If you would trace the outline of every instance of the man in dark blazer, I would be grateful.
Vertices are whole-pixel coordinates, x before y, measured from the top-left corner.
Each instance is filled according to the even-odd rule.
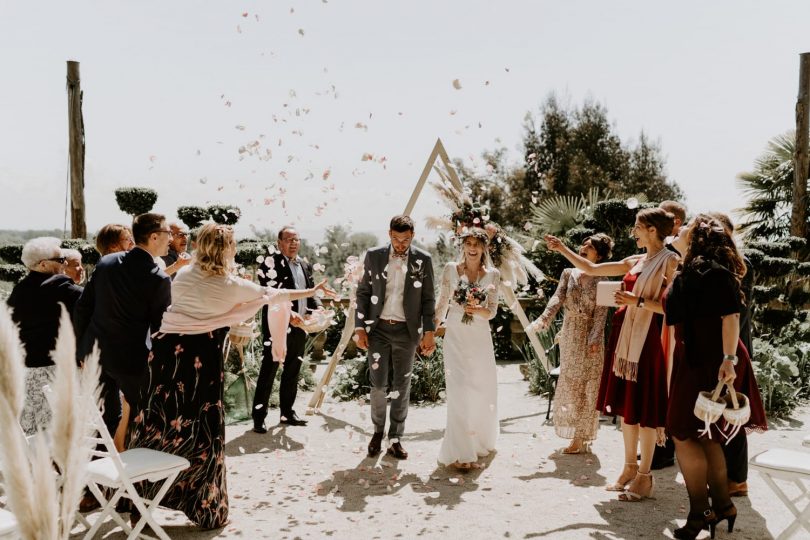
[[[287,336],[287,351],[283,366],[279,390],[281,424],[302,426],[308,423],[299,417],[293,409],[298,387],[298,380],[303,358],[307,335],[300,327],[307,313],[320,308],[322,304],[317,297],[293,301],[289,330]],[[286,226],[279,231],[277,245],[278,251],[265,259],[261,265],[258,274],[259,283],[264,286],[287,289],[305,289],[314,287],[312,276],[312,265],[299,257],[300,239],[294,227]],[[264,306],[262,313],[262,329],[264,341],[263,358],[256,386],[252,412],[255,433],[267,433],[264,421],[268,413],[267,409],[274,381],[280,364],[273,360],[271,337],[267,320],[268,307]]]
[[[119,389],[130,408],[136,406],[147,377],[147,364],[151,346],[151,334],[159,330],[164,313],[171,303],[171,280],[156,264],[155,257],[166,255],[171,235],[161,214],[146,213],[134,218],[132,230],[136,246],[128,252],[112,253],[103,257],[96,266],[75,308],[74,327],[78,341],[77,355],[80,360],[90,353],[97,342],[100,350],[102,397],[104,401],[104,421],[111,433],[115,433],[120,422],[124,431],[116,440],[117,445],[123,443],[128,413],[122,416]]]
[[[408,411],[411,376],[417,344],[423,354],[429,355],[435,350],[434,335],[435,298],[432,261],[428,253],[410,245],[414,234],[414,225],[410,216],[398,215],[391,220],[389,231],[390,244],[369,250],[365,255],[363,275],[358,284],[356,297],[355,338],[359,347],[368,350],[368,358],[371,387],[371,411],[374,433],[368,448],[370,458],[380,453],[386,422],[387,398],[391,398],[388,454],[400,459],[406,459],[408,454],[403,448],[400,441]],[[389,372],[394,378],[389,394]]]

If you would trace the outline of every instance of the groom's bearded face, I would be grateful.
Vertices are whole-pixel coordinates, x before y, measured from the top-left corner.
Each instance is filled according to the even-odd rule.
[[[409,248],[414,235],[413,231],[397,232],[398,231],[389,230],[389,235],[394,252],[399,255],[405,254]]]

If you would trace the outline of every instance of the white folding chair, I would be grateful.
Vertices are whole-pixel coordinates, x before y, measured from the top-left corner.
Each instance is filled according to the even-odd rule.
[[[190,466],[190,462],[182,457],[155,450],[143,448],[130,449],[120,453],[117,451],[100,413],[96,407],[95,412],[95,422],[99,436],[91,438],[93,442],[102,446],[104,450],[93,449],[92,455],[100,458],[89,463],[87,467],[89,489],[100,503],[102,508],[100,516],[95,520],[85,536],[85,540],[91,539],[98,531],[103,522],[110,516],[128,535],[128,540],[139,538],[152,538],[141,533],[142,529],[148,524],[161,540],[171,540],[156,521],[152,513],[158,506],[179,474]],[[133,529],[116,511],[116,505],[121,498],[129,498],[140,513],[140,519]],[[157,492],[151,500],[142,498],[137,491],[134,484],[142,481],[147,481],[160,484]],[[102,491],[102,487],[113,489],[113,494],[108,500]]]
[[[779,535],[778,539],[789,538],[802,527],[810,534],[810,493],[803,482],[810,480],[810,454],[803,452],[784,449],[769,449],[751,458],[749,462],[751,468],[758,471],[766,483],[794,516],[794,521]],[[780,488],[775,479],[790,481],[798,487],[799,495],[792,499]],[[797,504],[804,499],[808,499],[803,510],[798,509]]]

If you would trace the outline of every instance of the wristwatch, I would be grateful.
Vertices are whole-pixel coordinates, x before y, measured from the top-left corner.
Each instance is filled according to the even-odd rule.
[[[738,363],[738,356],[734,355],[725,354],[723,357],[723,361],[731,361],[733,366],[736,366]]]
[[[643,297],[639,296],[637,302],[637,307],[639,308],[643,308],[644,306],[645,300]]]

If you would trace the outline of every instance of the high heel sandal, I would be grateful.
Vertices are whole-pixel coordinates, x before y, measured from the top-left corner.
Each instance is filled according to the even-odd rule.
[[[629,485],[628,489],[624,493],[620,493],[619,500],[625,502],[639,502],[646,498],[652,498],[655,485],[654,476],[653,478],[651,472],[645,473],[638,472],[634,481],[641,477],[648,477],[650,481],[649,489],[644,492],[639,489],[632,491],[629,489],[636,489]]]
[[[673,531],[673,537],[680,540],[693,540],[704,530],[708,527],[712,540],[715,536],[715,528],[718,522],[717,514],[710,508],[705,510],[702,514],[694,514],[690,512],[684,527],[678,528]]]
[[[737,511],[735,505],[731,503],[722,510],[716,512],[717,524],[725,520],[728,520],[728,531],[729,533],[733,532],[734,523],[735,523],[737,515]]]
[[[624,470],[623,470],[616,483],[610,486],[605,487],[607,491],[612,491],[623,492],[628,484],[634,479],[638,471],[638,463],[624,463],[625,470]],[[628,468],[633,470],[629,474],[629,478],[625,476],[625,471]]]

